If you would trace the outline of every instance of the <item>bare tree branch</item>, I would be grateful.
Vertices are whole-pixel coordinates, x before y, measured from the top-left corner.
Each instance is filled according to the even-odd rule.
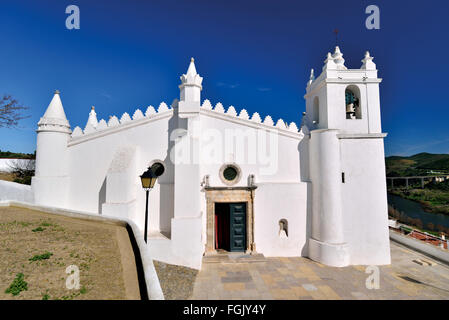
[[[10,168],[10,172],[14,173],[18,178],[22,178],[34,176],[35,168],[35,160],[33,159],[11,159],[8,164],[9,168]]]
[[[9,95],[4,95],[0,100],[0,128],[5,127],[16,127],[19,121],[23,119],[30,117],[28,116],[24,116],[21,111],[28,109],[28,107],[22,105],[16,100]]]
[[[35,172],[35,160],[33,159],[13,159],[7,164],[10,168],[11,173],[13,173],[15,177],[14,182],[30,185],[31,183],[32,177],[34,176]]]

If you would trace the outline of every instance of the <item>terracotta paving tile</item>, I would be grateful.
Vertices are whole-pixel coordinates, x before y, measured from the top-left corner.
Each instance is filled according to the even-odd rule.
[[[323,285],[325,286],[318,286],[318,289],[322,291],[327,298],[327,299],[336,300],[340,300],[341,298],[332,288],[327,285]]]
[[[223,286],[224,290],[229,291],[241,290],[245,290],[245,283],[224,283]]]
[[[305,290],[302,286],[298,286],[300,287],[293,287],[292,290],[297,298],[305,297],[310,296],[309,292]]]
[[[270,292],[272,295],[274,299],[281,299],[283,300],[294,299],[296,298],[294,293],[292,290],[284,289],[272,289],[274,290],[270,290]]]
[[[213,263],[203,263],[203,269],[198,274],[195,280],[193,293],[191,298],[200,299],[335,299],[449,299],[449,267],[437,263],[433,266],[420,266],[413,262],[414,258],[430,259],[412,251],[391,242],[392,260],[392,265],[379,267],[379,282],[380,288],[369,290],[366,286],[366,280],[371,275],[365,272],[367,266],[354,266],[339,268],[326,266],[306,258],[295,257],[283,258],[268,258],[264,261],[259,261],[251,263],[230,261]]]
[[[302,272],[295,272],[291,274],[293,275],[293,276],[297,278],[306,278],[306,275]]]
[[[319,290],[314,291],[310,291],[309,293],[311,297],[312,296],[314,300],[325,300],[327,299],[326,295],[322,291],[318,289]]]
[[[289,273],[291,272],[288,268],[284,268],[285,267],[281,268],[278,268],[277,270],[280,274],[285,275],[291,274]]]

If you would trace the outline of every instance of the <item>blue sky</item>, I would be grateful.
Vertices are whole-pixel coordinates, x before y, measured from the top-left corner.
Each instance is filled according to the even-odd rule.
[[[72,127],[85,125],[91,105],[95,106],[99,119],[128,112],[132,114],[137,107],[143,110],[150,104],[156,106],[163,101],[169,103],[179,96],[179,76],[186,72],[190,58],[195,56],[196,68],[203,78],[202,99],[208,98],[213,103],[222,102],[225,106],[234,105],[238,111],[245,107],[250,114],[254,112],[299,123],[305,107],[303,97],[310,69],[321,70],[327,52],[335,46],[334,28],[340,31],[339,44],[349,68],[359,68],[365,51],[369,50],[383,80],[381,88],[382,131],[390,133],[385,141],[386,155],[410,155],[420,152],[449,153],[449,103],[447,99],[449,66],[448,15],[449,4],[444,1],[411,2],[407,1],[321,1],[227,0],[89,1],[17,1],[0,4],[0,32],[2,43],[0,54],[0,94],[8,93],[29,107],[30,118],[23,120],[18,129],[0,129],[0,149],[21,152],[34,152],[37,122],[45,111],[55,89],[59,89],[66,113]],[[380,7],[380,30],[365,29],[365,7],[374,3]],[[67,30],[65,8],[71,4],[79,5],[81,16],[80,30]]]

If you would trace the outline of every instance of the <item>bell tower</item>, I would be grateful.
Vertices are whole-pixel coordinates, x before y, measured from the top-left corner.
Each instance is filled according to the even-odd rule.
[[[312,71],[306,90],[306,114],[303,123],[310,132],[309,141],[309,176],[312,183],[312,205],[311,236],[309,240],[309,258],[333,266],[345,266],[351,264],[390,264],[384,153],[383,139],[386,135],[381,130],[379,87],[381,80],[377,76],[377,70],[372,58],[367,51],[359,69],[348,69],[338,45],[333,54],[328,53],[321,73],[316,79]]]
[[[311,77],[307,85],[305,98],[306,100],[306,122],[309,129],[338,129],[343,132],[352,133],[380,133],[381,131],[379,84],[382,80],[377,77],[377,71],[376,66],[369,52],[366,52],[360,69],[348,69],[345,65],[345,58],[337,45],[333,54],[328,53],[320,76],[315,79],[312,69]]]

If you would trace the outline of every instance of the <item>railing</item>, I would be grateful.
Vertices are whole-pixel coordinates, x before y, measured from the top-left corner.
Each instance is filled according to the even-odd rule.
[[[441,248],[448,249],[448,246],[449,240],[446,239],[442,237],[438,237],[434,235],[424,232],[405,226],[401,225],[399,228],[395,228],[391,227],[391,229],[398,231],[403,234],[418,240],[437,246]]]

